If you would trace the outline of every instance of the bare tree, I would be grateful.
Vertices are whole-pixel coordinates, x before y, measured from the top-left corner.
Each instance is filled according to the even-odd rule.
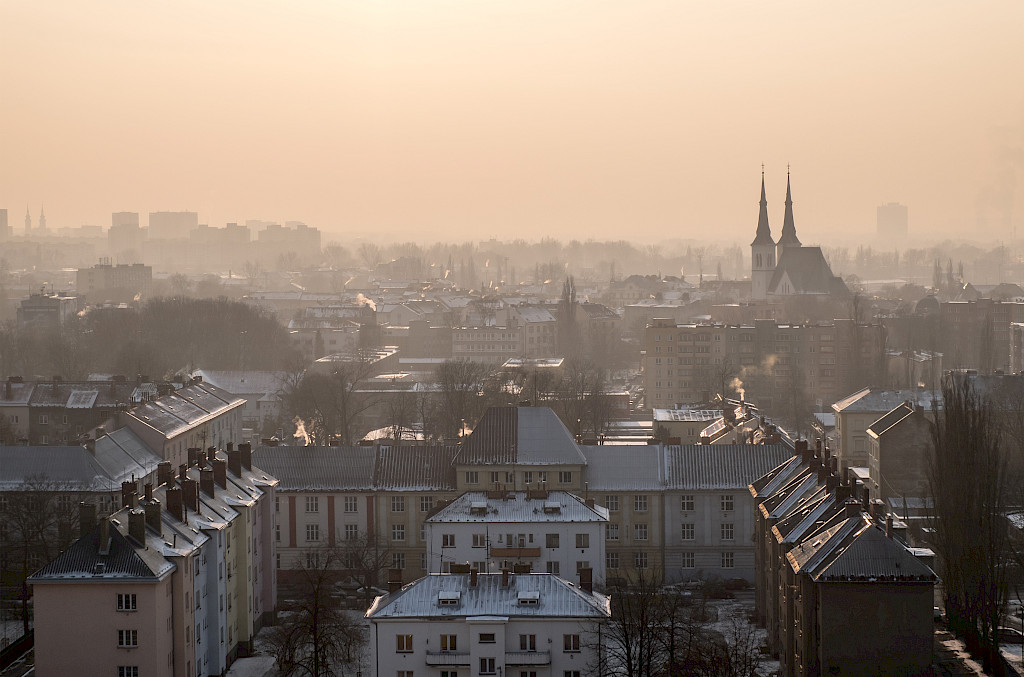
[[[464,424],[474,425],[482,413],[483,406],[481,394],[488,369],[484,364],[462,359],[444,361],[437,369],[437,381],[439,388],[438,412],[441,435],[450,439],[460,435]]]
[[[307,373],[298,385],[291,389],[285,401],[289,414],[300,417],[313,444],[327,444],[332,436],[339,436],[343,444],[350,445],[355,440],[360,416],[376,402],[370,394],[359,392],[359,387],[372,371],[369,357],[360,352],[356,359],[338,365],[331,374]]]

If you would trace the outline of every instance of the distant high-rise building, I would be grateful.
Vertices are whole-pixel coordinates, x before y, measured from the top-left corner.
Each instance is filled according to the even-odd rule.
[[[198,228],[198,214],[194,212],[150,212],[149,217],[149,239],[188,239],[190,231]]]
[[[139,217],[139,213],[135,212],[112,212],[111,225],[113,227],[126,226],[131,226],[138,228],[140,224]]]
[[[8,213],[7,209],[0,209],[0,239],[6,239],[12,236],[12,232],[10,227],[8,224]]]
[[[905,238],[908,234],[908,210],[907,206],[897,203],[889,203],[877,207],[877,235],[890,238]]]

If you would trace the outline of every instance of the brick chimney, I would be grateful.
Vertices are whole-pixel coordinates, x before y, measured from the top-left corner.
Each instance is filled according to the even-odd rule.
[[[172,487],[167,489],[166,493],[167,507],[168,511],[179,521],[183,520],[182,490],[177,487]]]
[[[886,535],[889,539],[893,539],[893,518],[891,514],[886,516],[885,525],[886,523]]]
[[[232,442],[228,442],[226,448],[227,451],[230,452],[234,450],[234,443]]]
[[[199,493],[199,483],[192,479],[186,478],[181,481],[181,486],[183,494],[183,501],[185,506],[198,514],[200,508]]]
[[[178,470],[178,479],[183,480],[187,478],[187,472],[189,465],[187,464],[180,464]]]
[[[588,567],[579,570],[580,582],[580,588],[589,593],[593,593],[593,569]]]
[[[241,476],[242,469],[241,462],[241,452],[232,448],[234,446],[229,443],[229,447],[227,450],[227,462],[228,468],[233,475],[237,477]]]
[[[145,510],[139,509],[133,509],[128,512],[129,524],[129,536],[141,546],[145,546],[146,542],[146,515]]]
[[[188,465],[191,466],[197,463],[199,448],[190,447],[187,449]]]
[[[80,526],[79,533],[80,537],[84,537],[94,529],[96,525],[97,509],[95,504],[83,502],[79,502],[79,520]]]
[[[239,450],[241,454],[241,463],[243,468],[247,470],[252,470],[252,451],[250,443],[243,443],[239,445]]]
[[[173,466],[169,461],[159,462],[157,469],[157,486],[167,484],[173,480]]]
[[[863,511],[870,513],[871,508],[870,495],[870,491],[867,486],[861,486],[861,495],[863,506]]]
[[[162,533],[161,516],[161,505],[160,501],[151,497],[141,502],[141,506],[144,511],[145,515],[146,524],[157,533]]]
[[[137,501],[138,483],[134,478],[130,481],[123,481],[121,489],[121,506],[126,507],[133,508],[137,507],[136,499]]]
[[[502,582],[501,584],[503,588],[508,588],[511,576],[510,575],[511,571],[507,568],[502,568]]]
[[[400,590],[402,586],[402,569],[390,568],[388,575],[388,587],[389,593],[394,593]]]
[[[853,498],[845,500],[844,504],[845,512],[847,518],[853,518],[858,517],[861,513],[861,504]]]
[[[225,461],[220,459],[214,459],[212,463],[215,483],[223,489],[226,489],[226,475],[227,465]]]
[[[476,587],[478,583],[478,568],[474,567],[470,569],[470,579],[469,583],[471,587]]]
[[[215,494],[215,489],[214,470],[211,468],[202,467],[200,471],[200,477],[199,484],[201,491],[212,498]]]

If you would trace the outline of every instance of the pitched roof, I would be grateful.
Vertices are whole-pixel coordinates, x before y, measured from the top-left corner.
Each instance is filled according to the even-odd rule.
[[[793,286],[792,294],[843,294],[849,291],[841,278],[834,276],[829,265],[825,259],[820,247],[787,246],[783,251],[768,286],[769,292],[778,294],[778,288],[785,275]]]
[[[374,487],[379,490],[454,490],[456,486],[455,470],[452,462],[458,450],[458,446],[381,446],[377,454],[374,475]]]
[[[790,450],[781,444],[767,445],[724,444],[720,445],[697,445],[669,446],[665,448],[665,462],[667,486],[672,489],[700,490],[713,489],[742,489],[792,456]]]
[[[909,400],[918,404],[928,410],[932,407],[933,398],[940,410],[942,406],[942,394],[928,390],[885,390],[865,388],[840,400],[832,405],[833,411],[837,413],[878,412],[882,413],[889,412],[901,404]]]
[[[456,458],[457,464],[481,464],[502,465],[521,464],[528,465],[585,464],[585,459],[572,435],[551,409],[546,407],[491,407],[483,416],[460,450]]]
[[[80,446],[29,447],[25,446],[2,446],[0,450],[0,491],[16,491],[26,488],[26,482],[61,488],[69,487],[76,491],[104,492],[120,490],[120,480],[115,480],[88,450]]]
[[[801,244],[796,234],[792,204],[790,179],[787,173],[787,189],[786,193],[784,221],[783,226],[778,244],[783,246],[784,250],[789,247],[800,247]]]
[[[915,413],[914,408],[909,406],[904,402],[872,423],[866,430],[869,436],[877,437],[901,421]]]
[[[664,469],[662,449],[659,445],[602,445],[581,447],[588,464],[586,472],[587,485],[591,491],[626,491],[630,490],[655,491],[664,488]]]
[[[161,433],[167,438],[171,438],[203,422],[244,404],[246,401],[208,383],[197,382],[137,407],[129,412],[130,415]]]
[[[128,525],[117,526],[112,521],[109,529],[110,545],[109,554],[100,554],[100,527],[98,526],[90,533],[76,541],[54,559],[30,577],[29,582],[34,583],[69,579],[112,580],[158,580],[175,568],[173,563],[164,558],[160,548],[137,548],[120,530]],[[157,538],[151,532],[147,532],[147,542]]]
[[[284,390],[287,372],[254,370],[243,371],[199,370],[194,374],[202,377],[204,383],[212,385],[226,392],[238,395],[250,393],[278,393]]]
[[[253,463],[279,480],[278,491],[309,491],[374,490],[375,484],[376,448],[367,446],[328,447],[316,446],[263,446],[253,450]]]
[[[565,491],[551,491],[545,499],[529,498],[528,492],[509,492],[504,498],[489,498],[486,492],[466,492],[428,518],[426,522],[449,523],[476,523],[571,522],[608,522],[608,510],[600,506],[589,507],[580,497]],[[557,511],[550,508],[557,505]]]
[[[479,616],[606,619],[610,617],[610,598],[599,593],[588,593],[551,574],[537,573],[511,575],[508,587],[502,587],[502,574],[481,574],[477,578],[477,586],[471,586],[469,574],[432,574],[406,585],[397,592],[378,597],[366,612],[366,617],[373,621],[378,619],[464,617]],[[451,606],[439,606],[438,597],[441,592],[459,592],[459,604]],[[538,593],[537,604],[519,604],[519,593]]]

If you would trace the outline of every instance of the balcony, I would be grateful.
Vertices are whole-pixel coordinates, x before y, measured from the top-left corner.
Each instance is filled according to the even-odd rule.
[[[467,652],[461,652],[447,651],[437,652],[427,651],[425,661],[428,666],[470,666],[470,654]]]
[[[498,558],[518,559],[525,558],[536,558],[541,556],[541,547],[492,547],[490,552],[491,557]]]
[[[505,652],[505,664],[509,666],[535,666],[550,665],[551,659],[549,651],[519,651],[515,652]]]

